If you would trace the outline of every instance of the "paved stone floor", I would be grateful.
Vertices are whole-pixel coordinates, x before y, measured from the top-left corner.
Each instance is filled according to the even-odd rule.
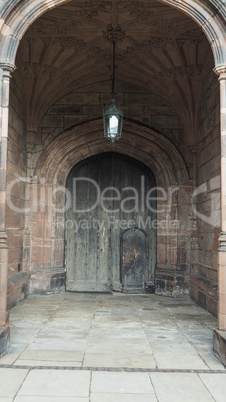
[[[181,402],[193,402],[226,401],[226,370],[212,353],[212,331],[216,324],[216,319],[193,302],[188,298],[178,300],[154,295],[94,294],[65,293],[56,295],[30,297],[13,308],[10,315],[11,329],[11,346],[8,354],[0,359],[0,402],[59,402]]]

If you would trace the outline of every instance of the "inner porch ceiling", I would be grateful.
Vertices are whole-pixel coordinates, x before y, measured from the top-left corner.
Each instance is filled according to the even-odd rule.
[[[195,140],[195,132],[198,124],[202,86],[207,73],[214,66],[210,46],[204,34],[194,21],[179,11],[156,0],[134,1],[136,0],[90,1],[73,0],[46,13],[34,22],[24,36],[18,50],[16,63],[17,69],[14,74],[14,82],[19,89],[24,110],[27,129],[35,131],[46,112],[62,97],[74,91],[92,92],[95,87],[98,91],[106,93],[106,105],[111,100],[112,44],[109,40],[109,26],[118,29],[119,39],[116,44],[115,90],[117,103],[122,110],[125,106],[122,95],[124,90],[131,91],[131,98],[135,92],[158,94],[169,104],[182,121],[185,131],[185,138],[189,138],[191,146]],[[97,117],[101,117],[101,108]]]

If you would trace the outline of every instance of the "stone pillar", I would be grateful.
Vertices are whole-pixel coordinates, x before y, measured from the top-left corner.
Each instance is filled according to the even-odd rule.
[[[215,67],[215,73],[219,76],[220,90],[220,113],[221,135],[221,234],[219,238],[218,261],[218,329],[214,331],[214,352],[220,359],[225,366],[226,364],[226,66]]]
[[[7,309],[7,287],[8,265],[8,257],[7,240],[5,220],[6,186],[7,160],[8,123],[9,103],[10,73],[15,69],[14,65],[9,64],[0,64],[0,355],[4,353],[6,349],[9,337],[9,324],[8,326],[9,315]]]
[[[25,193],[26,204],[25,205],[25,222],[23,240],[23,264],[22,266],[24,271],[30,271],[31,265],[31,259],[32,251],[31,247],[32,243],[31,238],[32,235],[31,230],[31,202],[32,202],[31,198],[32,186],[36,179],[33,175],[34,171],[32,164],[32,154],[34,150],[35,146],[35,138],[38,133],[31,130],[26,131],[26,143],[27,165],[27,179],[29,179],[26,184]]]

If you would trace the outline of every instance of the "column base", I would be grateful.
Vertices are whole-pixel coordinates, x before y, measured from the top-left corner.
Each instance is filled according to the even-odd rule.
[[[5,327],[0,327],[0,357],[5,354],[9,345],[10,331],[10,326],[8,325],[3,326]]]
[[[222,331],[217,329],[214,329],[213,332],[213,350],[214,354],[222,363],[226,368],[226,331]]]
[[[65,272],[64,268],[59,268],[54,270],[54,271],[50,269],[42,270],[38,270],[31,272],[31,274],[29,286],[29,293],[32,294],[37,294],[44,295],[54,293],[58,293],[65,292],[66,273]]]

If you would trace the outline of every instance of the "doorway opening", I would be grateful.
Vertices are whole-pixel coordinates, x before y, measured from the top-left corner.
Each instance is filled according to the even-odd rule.
[[[68,175],[66,187],[71,196],[70,208],[66,210],[65,235],[65,263],[67,276],[66,287],[67,291],[84,292],[104,292],[121,291],[127,293],[150,293],[150,289],[154,290],[156,258],[156,230],[153,224],[156,216],[156,183],[152,172],[143,164],[129,157],[115,153],[104,153],[97,156],[86,159],[75,166]]]
[[[122,233],[121,242],[121,278],[122,288],[124,293],[140,293],[141,291],[144,293],[147,287],[146,279],[148,268],[148,262],[149,250],[147,238],[147,233],[143,230],[139,228],[134,226],[134,227],[126,230]]]

